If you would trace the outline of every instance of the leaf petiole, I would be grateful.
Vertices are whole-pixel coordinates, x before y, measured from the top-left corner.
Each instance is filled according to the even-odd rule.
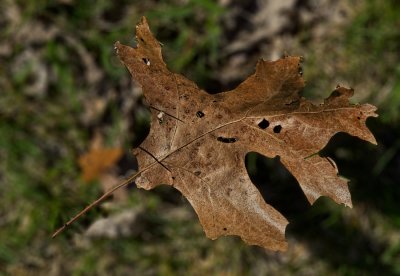
[[[53,233],[52,238],[54,238],[62,232],[63,230],[89,211],[91,209],[96,206],[104,200],[111,195],[117,190],[131,183],[139,174],[143,172],[143,170],[138,172],[137,172],[121,183],[110,189],[106,192],[100,197],[96,200],[94,201],[77,214],[67,222],[61,227],[59,228]]]

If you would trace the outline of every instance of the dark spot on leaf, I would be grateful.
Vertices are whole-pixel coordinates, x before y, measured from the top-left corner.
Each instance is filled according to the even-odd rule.
[[[269,124],[270,124],[268,120],[264,119],[257,125],[262,129],[264,129],[268,128]]]
[[[293,105],[299,103],[299,100],[293,100],[287,103],[284,104],[288,106]]]
[[[175,180],[175,178],[176,177],[172,176],[172,179]]]
[[[200,171],[196,171],[193,173],[197,176],[198,176],[202,173]]]
[[[229,138],[223,137],[219,137],[218,136],[217,141],[225,143],[233,143],[237,141],[237,138]]]
[[[282,129],[282,126],[280,125],[278,125],[274,127],[273,130],[274,133],[280,133]]]
[[[334,90],[331,94],[331,97],[339,97],[341,94],[338,90]]]
[[[224,226],[223,231],[227,231],[227,228],[225,227]]]
[[[196,116],[200,118],[204,117],[206,115],[201,111],[197,111]]]
[[[362,118],[358,116],[357,119],[360,120]]]

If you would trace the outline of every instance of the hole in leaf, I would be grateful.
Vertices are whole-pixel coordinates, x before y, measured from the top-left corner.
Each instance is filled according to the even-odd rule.
[[[225,231],[227,231],[227,228],[225,227],[222,229]]]
[[[300,65],[298,69],[298,73],[301,77],[303,74],[303,70],[301,66]]]
[[[200,171],[196,171],[193,173],[197,176],[198,176],[202,173]]]
[[[225,143],[233,143],[237,141],[237,138],[229,138],[223,137],[219,137],[218,136],[217,141]]]
[[[148,66],[150,65],[150,60],[147,58],[142,58],[143,62]]]
[[[282,129],[282,126],[280,125],[278,125],[274,127],[273,130],[274,133],[280,133]]]
[[[197,111],[196,114],[197,117],[201,118],[205,116],[205,114],[201,111]]]
[[[268,127],[270,124],[268,120],[264,119],[257,125],[262,129],[264,129],[268,128]]]
[[[164,120],[164,112],[161,111],[157,116],[159,124],[162,124]]]

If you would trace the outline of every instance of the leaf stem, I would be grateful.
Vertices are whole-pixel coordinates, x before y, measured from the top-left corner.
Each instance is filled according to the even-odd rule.
[[[115,186],[107,191],[100,197],[96,200],[90,204],[77,214],[62,226],[53,233],[52,238],[54,238],[62,232],[63,230],[89,211],[92,208],[96,206],[104,200],[111,195],[117,190],[131,183],[139,174],[143,172],[143,170],[137,172],[121,183]]]

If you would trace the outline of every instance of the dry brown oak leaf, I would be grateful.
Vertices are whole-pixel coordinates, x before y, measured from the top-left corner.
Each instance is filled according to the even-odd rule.
[[[121,158],[123,154],[123,150],[119,147],[111,148],[105,148],[103,145],[101,136],[100,137],[97,133],[93,139],[91,147],[89,151],[79,157],[78,163],[81,168],[82,172],[81,178],[82,176],[83,181],[87,183],[92,181],[107,173],[110,169],[114,167]]]
[[[163,60],[160,44],[151,33],[146,19],[142,18],[136,29],[137,46],[133,48],[116,43],[115,47],[119,57],[142,88],[151,111],[151,129],[146,139],[134,152],[138,160],[140,173],[135,182],[139,188],[151,189],[161,184],[171,185],[180,191],[188,200],[195,210],[207,236],[213,240],[222,235],[239,235],[246,243],[274,250],[284,250],[288,247],[285,238],[285,228],[288,222],[279,212],[265,202],[259,191],[250,180],[245,167],[245,155],[249,152],[257,152],[269,158],[279,156],[282,163],[296,178],[308,200],[313,203],[321,196],[328,196],[338,203],[352,206],[347,181],[339,177],[334,161],[317,154],[336,132],[345,132],[375,144],[375,139],[364,123],[369,116],[375,117],[375,107],[369,104],[357,105],[348,102],[354,91],[340,86],[319,106],[299,96],[299,92],[304,86],[304,81],[299,70],[301,57],[287,57],[273,62],[260,60],[257,64],[255,73],[233,90],[212,95],[202,90],[194,83],[181,75],[169,71]]]
[[[92,149],[88,152],[79,157],[78,162],[82,170],[82,177],[83,181],[87,183],[96,179],[106,172],[111,168],[116,165],[117,162],[121,159],[123,152],[121,148],[100,148],[98,149]]]

